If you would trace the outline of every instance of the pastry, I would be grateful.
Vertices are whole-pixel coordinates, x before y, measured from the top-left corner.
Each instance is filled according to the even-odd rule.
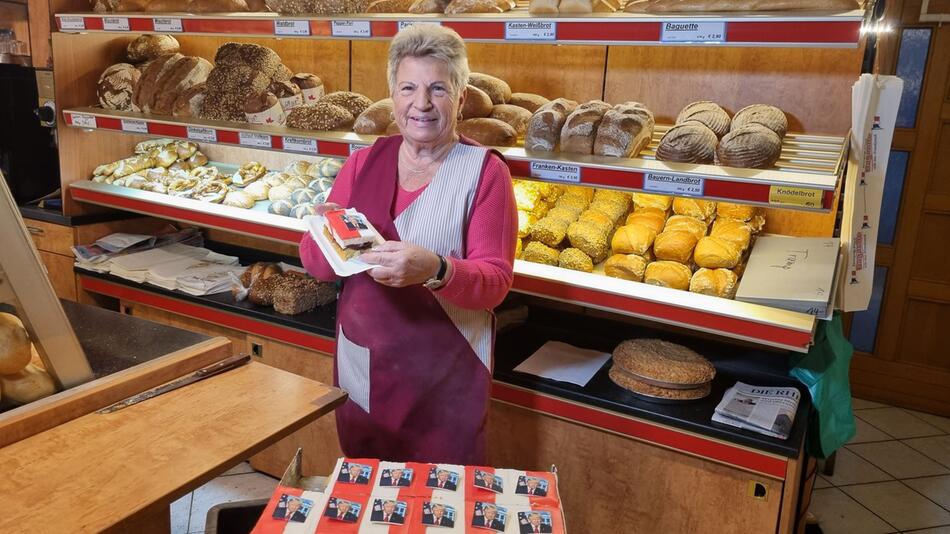
[[[633,254],[615,254],[607,259],[604,265],[604,272],[606,276],[633,281],[642,282],[647,264],[646,259],[641,256]]]
[[[526,261],[554,266],[558,266],[560,254],[558,250],[536,241],[532,241],[525,246],[522,253],[522,259]]]
[[[491,98],[481,89],[469,84],[466,88],[466,96],[461,109],[461,116],[463,120],[473,118],[482,118],[487,117],[491,114],[493,107]]]
[[[497,119],[489,118],[474,118],[461,121],[457,126],[458,133],[475,141],[483,145],[490,146],[514,146],[518,138],[518,132],[510,125]]]
[[[784,112],[780,109],[774,106],[763,104],[753,104],[738,111],[733,118],[731,129],[734,130],[739,129],[748,124],[759,124],[773,131],[781,138],[786,135],[788,127],[788,121]]]
[[[716,212],[716,202],[689,198],[678,197],[673,200],[672,208],[674,213],[691,217],[705,221],[711,220]]]
[[[781,154],[781,138],[773,131],[758,123],[750,123],[732,130],[722,138],[716,150],[716,155],[719,165],[744,168],[770,168],[777,162]]]
[[[266,172],[266,168],[258,162],[251,161],[244,164],[235,172],[232,178],[232,183],[239,186],[246,186],[260,179]]]
[[[504,104],[511,98],[512,93],[510,87],[505,81],[491,75],[475,72],[470,72],[468,83],[484,91],[490,98],[493,105]]]
[[[699,101],[687,105],[681,110],[676,119],[677,125],[690,121],[695,121],[704,124],[720,138],[726,134],[730,129],[731,120],[727,112],[716,103],[709,101]]]
[[[652,138],[655,121],[653,114],[644,105],[637,102],[628,102],[619,105],[606,112],[597,130],[593,154],[607,156],[629,158],[634,157],[649,144]]]
[[[683,215],[674,215],[667,220],[663,231],[687,231],[694,235],[697,241],[705,236],[707,231],[707,226],[705,222],[696,218]]]
[[[304,180],[308,177],[294,175],[287,178],[282,185],[289,188],[293,191],[303,188],[307,188],[307,182]]]
[[[626,217],[625,225],[640,225],[645,226],[653,230],[657,234],[662,231],[666,222],[666,212],[658,208],[652,207],[647,207],[638,209]]]
[[[290,216],[291,211],[295,205],[288,199],[280,200],[272,202],[268,208],[268,212],[273,214],[286,216]]]
[[[267,200],[269,191],[272,187],[264,181],[257,181],[244,187],[243,192],[255,201],[260,200]]]
[[[222,203],[226,195],[230,191],[228,185],[221,181],[215,180],[206,180],[195,186],[191,196],[195,199],[203,202]]]
[[[609,378],[617,385],[635,394],[642,396],[643,400],[661,399],[665,402],[674,401],[686,401],[702,399],[711,394],[711,383],[702,384],[694,388],[668,388],[645,382],[615,366],[608,371]]]
[[[550,100],[540,95],[529,93],[512,93],[510,99],[505,103],[524,108],[533,114],[540,107],[550,102]]]
[[[0,375],[7,375],[16,373],[22,370],[30,363],[32,356],[32,346],[28,332],[19,318],[10,313],[0,312]]]
[[[328,101],[322,99],[317,104],[300,106],[290,111],[287,116],[287,127],[324,131],[348,128],[354,123],[355,119],[351,112]]]
[[[719,202],[717,205],[717,213],[718,217],[738,220],[743,221],[748,221],[752,219],[756,211],[755,207],[749,205],[745,205],[726,202]]]
[[[291,176],[286,172],[282,172],[272,171],[265,174],[260,180],[272,187],[278,186],[283,184]]]
[[[162,34],[144,34],[139,36],[128,44],[126,51],[126,56],[129,62],[136,63],[150,61],[164,55],[173,54],[179,52],[180,46],[178,42],[173,36]]]
[[[653,244],[657,234],[652,228],[637,224],[619,227],[614,234],[611,243],[611,249],[614,254],[634,254],[641,255],[646,253]]]
[[[666,260],[678,262],[684,264],[689,264],[692,258],[694,249],[698,241],[696,236],[692,233],[688,231],[676,230],[665,230],[657,235],[654,242],[653,252],[659,260]]]
[[[714,269],[721,268],[733,268],[738,264],[741,257],[741,250],[730,241],[714,236],[708,236],[698,240],[693,254],[696,265],[702,267]]]
[[[568,115],[562,128],[560,139],[560,151],[579,154],[592,154],[598,128],[605,113],[613,107],[603,101],[593,100],[577,106],[573,112]]]
[[[730,299],[734,298],[738,279],[735,273],[729,269],[721,268],[716,269],[700,268],[694,273],[690,283],[689,290],[693,292],[713,296]]]
[[[12,374],[0,375],[0,389],[3,395],[4,402],[16,405],[27,404],[56,393],[56,386],[51,376],[42,368],[30,363],[24,369]]]
[[[222,204],[245,209],[249,209],[254,207],[256,199],[254,198],[245,191],[231,191],[226,194],[223,200]]]
[[[580,250],[575,248],[566,248],[560,253],[558,263],[559,267],[590,273],[593,269],[593,264],[591,258],[586,254]]]
[[[709,383],[716,376],[716,369],[710,361],[687,347],[659,339],[631,339],[620,343],[613,351],[613,365],[642,379],[674,385],[697,385]]]
[[[133,95],[136,87],[141,77],[141,72],[134,66],[125,62],[109,66],[99,77],[97,88],[98,101],[103,108],[125,111],[133,111]]]
[[[689,267],[680,262],[672,261],[655,261],[648,264],[645,271],[643,281],[648,284],[675,289],[684,290],[688,289],[692,273]]]
[[[688,121],[679,124],[667,131],[662,138],[656,150],[656,158],[661,161],[667,161],[687,163],[701,163],[708,164],[714,162],[718,140],[716,134],[704,124],[696,121]]]
[[[357,117],[354,123],[353,131],[360,134],[375,135],[381,135],[385,133],[386,129],[393,121],[393,102],[391,98],[387,98],[378,101],[372,104]]]
[[[280,200],[290,200],[293,193],[294,189],[286,185],[282,184],[271,188],[268,194],[268,199],[273,202]]]
[[[190,176],[200,181],[211,180],[217,180],[221,178],[220,170],[216,167],[210,166],[201,166],[192,169],[189,173]]]
[[[568,228],[568,239],[573,247],[579,249],[590,257],[594,263],[598,263],[602,261],[607,257],[609,250],[608,235],[601,229],[592,223],[584,221],[577,221],[570,224]]]
[[[372,100],[361,94],[348,91],[336,91],[325,95],[318,101],[321,103],[326,103],[341,107],[350,113],[354,118],[360,115],[373,104]]]

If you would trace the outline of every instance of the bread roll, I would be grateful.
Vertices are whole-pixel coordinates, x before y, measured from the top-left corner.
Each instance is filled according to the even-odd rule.
[[[319,77],[311,73],[297,73],[289,80],[300,88],[303,98],[305,104],[314,104],[325,95],[323,82]]]
[[[739,129],[748,124],[759,124],[773,131],[781,138],[786,135],[788,127],[788,122],[785,113],[780,109],[774,106],[763,104],[754,104],[739,110],[733,118],[731,128],[732,130]]]
[[[521,107],[508,104],[500,104],[494,106],[491,110],[489,117],[500,120],[512,126],[520,137],[524,136],[527,130],[527,127],[532,115],[529,111]]]
[[[718,218],[712,228],[710,235],[716,237],[729,241],[735,245],[741,252],[746,250],[750,243],[753,232],[752,226],[748,222],[733,219],[723,218]]]
[[[199,115],[206,93],[206,83],[199,83],[180,93],[176,99],[172,107],[172,114],[176,117],[187,118],[196,117]]]
[[[781,138],[773,131],[758,123],[750,123],[731,131],[722,138],[716,150],[716,156],[719,164],[734,167],[763,169],[772,167],[779,159],[781,152]]]
[[[409,9],[410,13],[417,14],[425,14],[429,13],[438,14],[443,14],[449,3],[449,0],[416,0]]]
[[[580,250],[575,248],[567,248],[560,253],[558,265],[563,268],[591,273],[593,269],[593,263],[590,257]]]
[[[103,108],[125,111],[133,111],[133,96],[141,77],[141,72],[134,66],[125,62],[109,66],[99,77],[97,88],[98,101]]]
[[[707,231],[707,226],[705,222],[699,219],[693,217],[682,215],[674,215],[667,220],[664,227],[664,231],[668,230],[673,231],[686,231],[692,233],[698,240],[704,237]]]
[[[654,120],[653,114],[641,104],[636,102],[627,102],[607,111],[597,130],[593,153],[599,155],[630,158],[635,156],[650,143],[653,134]]]
[[[713,236],[708,236],[700,239],[696,245],[694,253],[694,262],[701,267],[716,269],[717,268],[733,268],[738,264],[741,257],[741,250],[732,242],[722,238]]]
[[[625,225],[640,225],[651,229],[656,234],[660,233],[663,229],[666,222],[666,212],[657,208],[651,207],[639,209],[626,217]]]
[[[657,148],[656,155],[657,160],[687,163],[714,163],[718,141],[716,134],[704,124],[696,121],[687,121],[673,127],[664,134]]]
[[[375,102],[356,118],[353,128],[354,132],[361,134],[380,135],[385,134],[386,129],[393,120],[393,101],[390,97]]]
[[[353,117],[357,117],[373,104],[372,100],[364,95],[358,93],[347,91],[337,91],[324,95],[319,102],[324,102],[338,106],[348,111]]]
[[[250,195],[243,191],[231,191],[226,194],[223,200],[222,204],[245,209],[249,209],[254,207],[255,201]]]
[[[599,13],[603,12],[607,13],[619,11],[623,7],[621,3],[617,0],[593,0],[592,5],[594,13]]]
[[[17,405],[23,405],[51,395],[56,393],[56,386],[51,376],[43,369],[33,364],[28,364],[24,369],[12,374],[0,375],[0,389],[3,393],[4,401]]]
[[[317,104],[301,106],[290,111],[287,115],[287,127],[324,131],[349,128],[355,120],[354,116],[346,109],[326,101],[321,100]]]
[[[603,101],[593,100],[580,105],[567,117],[561,131],[560,144],[560,151],[569,153],[586,154],[592,154],[598,128],[606,112],[611,109],[610,105]]]
[[[544,217],[533,224],[529,230],[531,238],[544,244],[551,247],[558,247],[566,236],[570,221],[555,217]]]
[[[647,226],[634,224],[620,227],[614,234],[611,243],[611,249],[614,254],[634,254],[641,255],[647,252],[652,245],[657,233],[651,228]]]
[[[698,101],[687,105],[681,110],[676,119],[676,125],[691,121],[700,122],[709,128],[720,138],[729,132],[731,121],[727,112],[716,103],[709,101]]]
[[[507,83],[499,78],[483,73],[472,72],[469,76],[469,84],[474,86],[484,91],[490,98],[494,105],[507,103],[512,94],[510,87]],[[450,12],[446,11],[447,15]]]
[[[550,102],[550,100],[540,95],[529,93],[512,93],[510,99],[507,104],[518,106],[526,109],[533,114],[537,110],[544,105]]]
[[[674,213],[699,219],[704,221],[708,221],[712,219],[716,212],[716,202],[689,198],[678,197],[673,200],[672,206]]]
[[[593,210],[597,210],[602,212],[608,216],[613,223],[613,225],[616,225],[623,221],[628,211],[622,204],[606,200],[596,200],[590,204],[589,208]]]
[[[537,241],[532,241],[525,246],[522,252],[522,259],[526,261],[548,265],[557,266],[559,262],[559,258],[560,254],[558,250],[547,246]]]
[[[260,200],[267,200],[271,186],[263,180],[259,180],[244,187],[243,192],[253,200],[255,201]],[[227,204],[227,196],[224,203]]]
[[[0,312],[0,375],[7,375],[16,373],[22,370],[30,363],[32,355],[30,338],[21,321],[12,314]]]
[[[654,208],[664,212],[668,212],[671,206],[673,198],[669,196],[645,193],[633,193],[633,201],[636,211],[646,208]]]
[[[562,14],[588,14],[593,12],[593,8],[591,0],[561,0],[558,6],[558,12]]]
[[[673,261],[656,261],[647,265],[644,275],[643,281],[648,284],[675,289],[686,290],[689,288],[692,273],[689,267],[681,263]]]
[[[488,117],[491,113],[493,105],[490,97],[482,90],[470,84],[466,88],[466,97],[461,110],[462,119],[479,118]]]
[[[738,278],[734,272],[728,269],[714,269],[700,268],[693,275],[690,282],[689,289],[692,292],[724,298],[732,299],[735,295]]]
[[[594,209],[588,209],[581,213],[577,220],[590,222],[608,234],[613,231],[615,224],[614,220],[608,215],[601,211]]]
[[[656,236],[654,243],[653,251],[656,257],[660,260],[675,261],[683,264],[687,264],[691,263],[694,249],[698,241],[695,235],[691,232],[680,230],[665,230]]]
[[[608,189],[595,189],[593,200],[595,202],[603,200],[616,203],[622,206],[624,211],[629,210],[631,203],[631,195],[627,192]]]
[[[173,36],[161,34],[144,34],[131,41],[127,47],[126,54],[129,61],[133,63],[138,63],[152,60],[164,55],[173,54],[179,52],[180,46],[178,42]]]
[[[472,119],[464,120],[458,124],[458,133],[474,140],[483,145],[490,146],[515,146],[518,136],[514,128],[508,124],[499,120],[490,118],[476,118]]]
[[[609,252],[609,245],[607,239],[608,235],[600,228],[588,221],[577,221],[570,224],[568,230],[568,239],[573,247],[579,249],[590,257],[594,263],[598,263],[604,260],[607,256]]]
[[[615,254],[606,260],[604,264],[604,272],[606,276],[639,282],[643,280],[644,275],[647,264],[646,260],[641,256],[633,254]]]

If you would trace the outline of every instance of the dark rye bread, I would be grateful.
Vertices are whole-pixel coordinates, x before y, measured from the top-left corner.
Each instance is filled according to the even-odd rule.
[[[653,114],[643,104],[636,102],[626,102],[606,112],[598,128],[593,153],[599,155],[630,158],[634,157],[644,148],[648,145],[652,137],[655,122]]]
[[[664,134],[657,148],[656,155],[657,160],[687,163],[701,163],[708,164],[714,162],[716,149],[718,140],[715,133],[704,124],[696,121],[688,121],[672,128]]]
[[[781,139],[775,132],[758,123],[749,123],[728,133],[720,142],[716,150],[716,156],[719,164],[733,167],[762,169],[772,167],[779,159],[781,152]]]
[[[763,104],[753,104],[740,110],[733,118],[731,129],[736,130],[748,124],[759,124],[775,132],[780,138],[786,135],[788,128],[788,121],[784,112],[780,109],[774,106]]]
[[[709,101],[698,101],[687,105],[679,113],[676,120],[677,125],[689,121],[696,121],[704,124],[714,132],[719,139],[723,136],[730,130],[731,120],[727,112],[716,103]]]

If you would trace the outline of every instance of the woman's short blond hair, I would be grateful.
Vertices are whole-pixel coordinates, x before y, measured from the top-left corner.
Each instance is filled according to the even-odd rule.
[[[453,93],[457,94],[468,84],[469,70],[466,47],[463,40],[454,30],[433,24],[414,24],[398,32],[391,42],[389,50],[387,71],[390,94],[395,91],[397,70],[401,61],[408,57],[422,58],[426,57],[444,61],[449,70]]]

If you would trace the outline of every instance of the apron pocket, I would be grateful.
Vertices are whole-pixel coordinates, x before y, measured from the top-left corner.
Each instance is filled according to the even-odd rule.
[[[369,414],[370,408],[370,354],[369,349],[351,342],[345,335],[341,324],[337,340],[337,355],[338,377],[340,388],[348,393],[349,399]]]

